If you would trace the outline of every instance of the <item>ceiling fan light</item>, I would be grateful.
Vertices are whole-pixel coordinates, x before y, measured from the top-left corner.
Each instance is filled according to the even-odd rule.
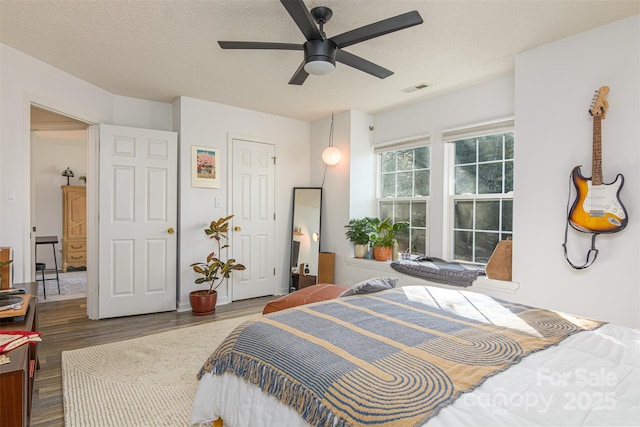
[[[330,166],[336,165],[340,162],[341,158],[341,153],[339,149],[333,146],[329,146],[323,150],[322,155],[322,159],[324,163]]]
[[[313,60],[315,61],[310,61],[305,64],[304,69],[308,74],[312,75],[321,76],[329,74],[335,70],[335,65],[330,62],[322,60]]]

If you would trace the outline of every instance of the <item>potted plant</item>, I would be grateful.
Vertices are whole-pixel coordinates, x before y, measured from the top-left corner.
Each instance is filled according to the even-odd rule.
[[[204,230],[207,236],[217,242],[217,251],[211,252],[207,257],[205,262],[198,262],[191,265],[194,271],[201,276],[195,280],[195,284],[208,284],[208,289],[195,290],[190,293],[190,301],[192,308],[192,314],[199,316],[208,315],[214,313],[217,300],[217,293],[216,289],[223,283],[224,279],[228,279],[234,270],[245,270],[246,266],[236,263],[235,259],[222,260],[221,251],[231,246],[225,242],[228,241],[229,223],[233,215],[222,217],[217,220],[211,221],[209,227]]]
[[[395,240],[395,233],[408,229],[408,222],[400,222],[392,224],[390,218],[382,220],[378,218],[371,218],[367,218],[374,230],[370,235],[370,240],[373,250],[374,259],[381,261],[386,261],[391,259]]]
[[[2,269],[2,267],[6,266],[12,263],[13,260],[8,260],[4,261],[0,261],[0,269]],[[2,284],[2,279],[3,275],[1,271],[0,272],[0,289],[3,289]],[[9,284],[8,288],[12,284]]]
[[[347,239],[354,243],[354,253],[356,258],[364,258],[368,250],[369,236],[370,233],[374,232],[372,225],[366,217],[361,219],[351,219],[345,227],[348,230],[344,233]]]

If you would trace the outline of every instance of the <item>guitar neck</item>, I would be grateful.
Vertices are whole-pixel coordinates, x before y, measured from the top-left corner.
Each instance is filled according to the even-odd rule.
[[[593,116],[593,134],[592,169],[592,185],[601,185],[603,180],[602,171],[602,149],[601,126],[601,116]]]

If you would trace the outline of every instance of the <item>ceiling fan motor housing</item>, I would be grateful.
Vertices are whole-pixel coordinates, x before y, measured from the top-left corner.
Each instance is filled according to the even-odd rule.
[[[331,41],[327,39],[323,40],[310,40],[304,43],[305,62],[308,63],[314,61],[320,61],[329,62],[335,66],[336,54],[337,46]]]

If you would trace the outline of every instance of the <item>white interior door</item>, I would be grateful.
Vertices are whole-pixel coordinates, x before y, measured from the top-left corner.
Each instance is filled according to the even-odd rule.
[[[274,180],[275,176],[275,147],[271,144],[240,139],[233,139],[232,168],[232,202],[233,212],[232,252],[237,261],[245,266],[246,270],[233,272],[232,277],[232,301],[274,294],[275,290],[275,188]]]
[[[176,310],[176,256],[177,236],[175,232],[177,221],[177,135],[173,132],[100,125],[99,269],[99,318],[115,317],[172,310]]]

